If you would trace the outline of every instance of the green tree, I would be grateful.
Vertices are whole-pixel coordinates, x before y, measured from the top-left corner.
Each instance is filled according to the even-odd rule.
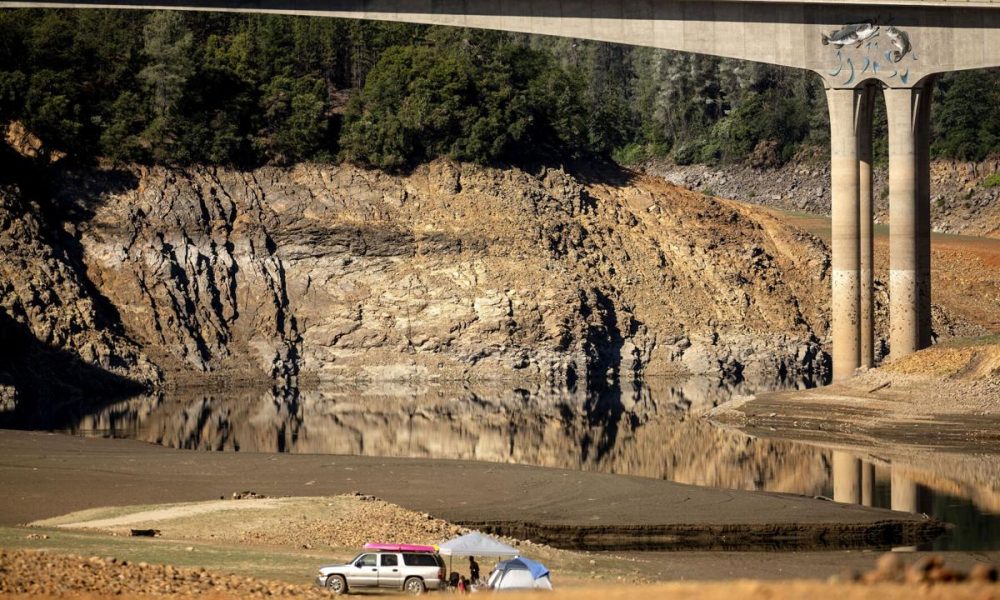
[[[326,143],[329,125],[326,84],[323,80],[313,77],[292,78],[287,76],[277,76],[265,85],[260,100],[264,119],[263,128],[256,142],[258,147],[275,162],[286,163],[313,158],[321,158],[327,155]]]
[[[110,108],[106,121],[106,125],[100,136],[100,145],[103,155],[119,163],[134,161],[144,162],[149,159],[150,154],[148,146],[144,142],[142,136],[148,120],[148,104],[138,92],[126,91],[119,95]]]
[[[0,71],[0,130],[9,122],[20,117],[23,106],[23,100],[27,83],[27,77],[20,71]]]
[[[940,90],[936,103],[931,106],[936,137],[932,149],[933,155],[966,160],[981,160],[996,152],[1000,143],[1000,115],[996,109],[1000,104],[1000,70],[959,72],[942,79],[939,86]]]
[[[182,163],[190,162],[229,165],[248,165],[258,162],[252,143],[253,117],[256,111],[253,87],[229,69],[204,68],[189,80],[188,90],[180,101],[175,133],[179,151],[175,156],[176,161]]]
[[[514,160],[549,154],[571,155],[586,150],[588,141],[587,114],[583,106],[584,82],[552,62],[544,54],[494,36],[473,36],[458,53],[453,44],[426,46],[403,46],[389,49],[371,71],[362,90],[351,100],[340,141],[344,158],[393,170],[440,156],[485,163],[500,160]]]
[[[406,46],[389,49],[369,74],[364,87],[352,101],[348,111],[341,143],[345,156],[350,159],[384,168],[396,169],[448,152],[447,143],[456,141],[462,131],[463,109],[467,108],[474,93],[474,77],[457,57],[440,56],[435,48]]]
[[[741,161],[749,157],[758,144],[764,141],[776,142],[778,147],[786,152],[782,158],[788,160],[791,150],[808,134],[808,115],[803,106],[792,97],[785,96],[774,90],[763,92],[752,92],[728,115],[716,123],[709,138],[710,142],[703,150],[702,161],[722,160],[729,162]]]
[[[194,44],[193,34],[187,27],[181,14],[173,11],[151,13],[144,29],[144,53],[150,62],[138,74],[139,80],[145,84],[150,96],[152,109],[155,116],[159,118],[167,117],[176,111],[177,106],[184,93],[188,80],[195,74],[195,63],[193,54]]]
[[[70,72],[44,69],[33,74],[29,82],[25,97],[26,126],[42,139],[48,147],[70,152],[79,150],[80,133],[84,130],[83,111],[79,101],[79,89]]]

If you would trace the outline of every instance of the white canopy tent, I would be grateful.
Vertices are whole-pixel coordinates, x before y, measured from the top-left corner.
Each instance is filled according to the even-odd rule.
[[[478,532],[473,532],[439,544],[439,554],[446,556],[514,557],[520,555],[518,550],[491,537]]]
[[[519,555],[518,550],[491,537],[478,532],[474,532],[452,539],[439,545],[439,554],[449,557],[449,572],[452,572],[452,562],[455,556],[488,557],[515,557]]]

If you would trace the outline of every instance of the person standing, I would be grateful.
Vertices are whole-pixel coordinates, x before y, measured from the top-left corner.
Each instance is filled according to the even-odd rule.
[[[479,565],[475,560],[473,556],[469,556],[469,560],[470,580],[474,583],[478,583],[480,576],[480,569]]]

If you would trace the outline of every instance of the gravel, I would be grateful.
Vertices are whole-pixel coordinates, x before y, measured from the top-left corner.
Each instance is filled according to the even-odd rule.
[[[32,551],[0,551],[0,594],[58,595],[87,591],[97,591],[106,596],[191,596],[219,592],[242,598],[330,598],[326,591],[312,587],[211,572],[204,569],[189,569],[163,565],[151,565],[95,556],[87,557]]]

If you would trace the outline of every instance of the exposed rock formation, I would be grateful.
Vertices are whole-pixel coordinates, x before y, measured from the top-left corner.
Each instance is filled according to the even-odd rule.
[[[139,391],[145,386],[159,382],[161,378],[158,368],[143,356],[139,347],[124,334],[115,314],[116,309],[105,300],[86,277],[81,261],[80,246],[72,234],[72,225],[67,223],[65,230],[46,222],[40,206],[23,200],[17,187],[0,187],[0,347],[0,411],[14,409],[20,392],[51,397],[55,401],[68,400],[66,394],[81,391]]]
[[[593,174],[596,184],[550,169],[536,176],[520,171],[458,166],[442,160],[403,178],[346,166],[301,166],[289,171],[265,169],[254,172],[139,170],[134,184],[118,191],[88,172],[63,178],[56,204],[62,212],[90,211],[77,233],[90,282],[118,311],[123,328],[175,382],[211,371],[232,377],[307,381],[448,379],[452,380],[525,379],[572,385],[579,379],[686,372],[731,376],[822,376],[828,362],[820,344],[827,331],[828,259],[823,243],[750,208],[679,189],[654,179],[611,170]]]
[[[25,337],[14,347],[61,353],[76,366],[53,371],[29,352],[13,351],[29,369],[7,368],[0,375],[0,401],[10,408],[15,388],[33,380],[80,390],[100,378],[65,375],[76,368],[92,368],[142,385],[253,382],[289,387],[320,382],[412,380],[519,380],[571,387],[584,380],[690,373],[740,380],[821,378],[829,365],[823,346],[829,327],[829,257],[823,243],[755,208],[680,189],[660,179],[596,167],[585,178],[549,168],[536,175],[515,169],[499,170],[439,161],[402,177],[346,166],[303,165],[290,170],[143,169],[62,171],[52,182],[53,194],[35,194],[30,202],[11,186],[0,192],[0,325]],[[936,307],[936,327],[947,333],[955,328],[946,311]]]
[[[107,193],[108,181],[95,181],[93,174],[71,175],[61,182],[56,204],[70,213],[92,205],[92,214],[79,234],[90,280],[120,311],[122,324],[156,362],[181,383],[190,375],[210,373],[227,383],[257,379],[291,383],[298,371],[298,330],[286,288],[284,268],[272,236],[279,224],[253,174],[152,170],[137,170],[135,186],[121,193]]]

